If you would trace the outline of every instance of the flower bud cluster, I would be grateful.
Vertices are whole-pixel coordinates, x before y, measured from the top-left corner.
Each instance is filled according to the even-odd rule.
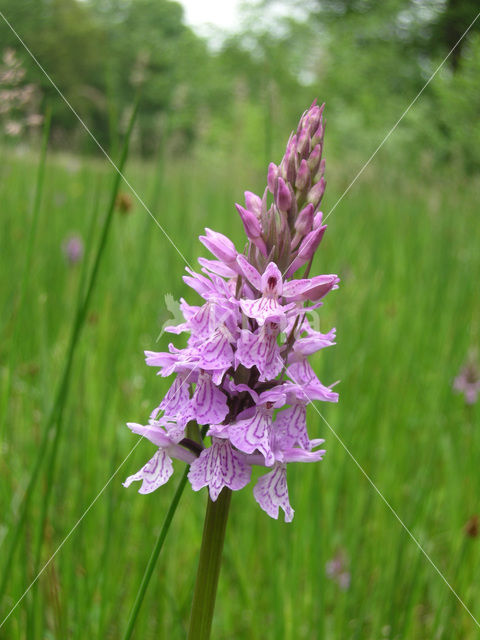
[[[278,166],[273,163],[269,164],[266,190],[262,199],[247,191],[245,208],[237,206],[249,238],[255,246],[250,256],[252,261],[258,268],[263,269],[269,261],[274,261],[283,272],[288,268],[287,275],[291,276],[301,267],[310,262],[320,242],[326,227],[322,225],[322,216],[319,209],[326,185],[324,177],[325,163],[322,157],[324,133],[323,110],[325,106],[318,106],[315,102],[301,118],[296,132],[291,134],[284,157]]]
[[[131,431],[149,439],[157,448],[155,455],[139,472],[126,479],[125,486],[141,480],[140,493],[149,493],[166,482],[173,473],[172,458],[180,459],[190,464],[189,479],[194,491],[207,486],[212,500],[216,500],[223,486],[238,491],[250,482],[252,464],[267,469],[254,485],[253,494],[260,507],[275,519],[282,508],[288,522],[294,515],[289,500],[286,476],[287,463],[320,461],[326,451],[319,448],[323,440],[309,438],[306,422],[306,406],[313,400],[337,402],[339,395],[319,381],[308,360],[310,355],[335,343],[335,328],[324,335],[311,326],[306,313],[321,306],[327,293],[338,287],[338,277],[333,274],[292,278],[302,265],[309,265],[326,229],[318,209],[325,186],[322,156],[323,132],[322,108],[314,103],[301,119],[296,133],[290,137],[284,157],[278,166],[271,164],[268,171],[268,185],[262,198],[250,192],[245,192],[245,207],[236,205],[249,241],[246,254],[238,253],[231,239],[208,228],[200,240],[215,259],[199,258],[201,273],[188,269],[184,280],[203,299],[200,305],[191,305],[182,299],[181,308],[184,322],[165,329],[173,334],[188,333],[187,346],[181,350],[170,343],[168,352],[146,352],[147,364],[158,368],[161,376],[175,375],[172,385],[146,425],[129,423]],[[200,438],[197,424],[203,426],[204,438]]]

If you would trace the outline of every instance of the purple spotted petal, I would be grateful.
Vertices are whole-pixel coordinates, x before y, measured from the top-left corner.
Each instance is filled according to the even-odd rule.
[[[274,469],[270,472],[260,477],[255,486],[253,491],[255,499],[262,509],[272,518],[278,519],[279,507],[281,507],[285,513],[285,522],[291,522],[295,511],[290,507],[286,475],[286,464],[276,464]]]
[[[279,269],[275,263],[270,262],[262,275],[261,282],[261,290],[264,295],[277,298],[282,295],[283,285],[282,275]]]
[[[256,365],[255,351],[257,347],[258,338],[257,335],[246,329],[241,329],[239,339],[237,342],[237,349],[235,355],[235,362],[236,368],[241,362],[246,368],[250,368]]]
[[[262,392],[259,396],[258,404],[266,404],[268,403],[275,408],[280,408],[285,404],[286,400],[286,395],[288,388],[288,384],[284,383]]]
[[[237,366],[239,362],[248,368],[256,366],[260,373],[259,381],[265,381],[273,379],[279,374],[283,367],[283,362],[280,357],[280,350],[277,340],[277,336],[278,332],[271,332],[266,325],[254,334],[248,330],[242,330],[239,341],[237,343],[237,350],[235,355]]]
[[[290,307],[286,308],[281,305],[276,298],[264,297],[254,300],[241,299],[240,303],[242,310],[247,316],[256,320],[259,325],[263,325],[267,320],[274,322],[281,322],[285,316],[286,312]]]
[[[179,413],[183,413],[186,409],[190,400],[189,393],[189,384],[186,376],[178,375],[162,401],[159,406],[159,409],[164,411],[167,416],[174,416]]]
[[[304,386],[316,378],[315,374],[312,368],[307,359],[303,359],[298,362],[291,364],[287,369],[287,374],[296,385]]]
[[[148,463],[141,468],[137,473],[128,477],[122,485],[128,488],[133,481],[142,481],[142,484],[138,492],[142,494],[147,494],[152,492],[167,482],[173,472],[173,466],[170,458],[164,450],[160,449],[151,459]]]
[[[300,448],[295,447],[293,448],[289,448],[282,452],[282,462],[317,462],[323,459],[323,457],[326,452],[325,450],[307,451]],[[312,440],[311,443],[312,447],[317,446],[325,441],[319,439],[317,440]]]
[[[195,419],[200,425],[221,423],[228,413],[227,398],[221,390],[213,384],[212,377],[206,373],[200,373],[197,385],[190,407],[189,413],[190,419]]]
[[[266,465],[271,466],[274,461],[274,457],[271,445],[272,413],[259,407],[252,417],[240,420],[228,426],[228,432],[230,440],[237,448],[246,453],[252,453],[257,449],[264,455]]]
[[[287,449],[293,447],[297,444],[304,449],[310,450],[311,446],[307,431],[306,420],[306,408],[304,404],[298,403],[278,413],[274,424],[275,442],[275,448]]]
[[[224,439],[228,439],[229,435],[228,431],[229,429],[229,425],[214,424],[209,426],[210,427],[206,435]]]
[[[269,331],[266,325],[260,329],[259,338],[256,355],[257,359],[257,364],[260,374],[259,381],[267,381],[276,378],[283,369],[283,362],[280,357],[280,349],[277,340],[277,333]]]
[[[314,353],[324,348],[331,346],[335,344],[335,328],[327,334],[323,334],[319,332],[314,332],[306,337],[297,339],[294,344],[293,351],[296,355],[299,354],[305,357]]]
[[[198,354],[198,366],[203,369],[214,370],[226,368],[230,367],[233,361],[233,350],[230,344],[227,330],[219,327],[212,335],[200,348]]]
[[[223,378],[230,365],[228,366],[227,366],[222,369],[214,369],[210,370],[210,375],[211,373],[213,383],[217,386],[221,386]]]
[[[214,438],[211,446],[203,451],[197,459],[192,463],[188,476],[193,489],[197,491],[208,485],[211,499],[215,501],[224,486],[234,490],[239,490],[245,487],[250,480],[251,467],[245,463],[242,454],[234,450],[228,440],[222,440]]]
[[[308,397],[309,401],[318,400],[327,402],[331,402],[338,403],[339,394],[331,390],[331,388],[324,385],[317,378],[313,381],[306,387],[304,387],[305,395]]]
[[[338,393],[334,392],[331,388],[322,384],[315,374],[311,366],[306,359],[290,365],[287,369],[287,375],[294,383],[291,389],[297,389],[296,394],[297,398],[308,403],[314,400],[333,402],[338,402]]]

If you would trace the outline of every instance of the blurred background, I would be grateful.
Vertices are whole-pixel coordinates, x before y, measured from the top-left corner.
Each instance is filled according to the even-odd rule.
[[[181,3],[161,0],[10,0],[2,0],[0,9],[107,151],[113,152],[126,125],[135,93],[140,92],[141,102],[132,151],[149,158],[166,146],[175,155],[190,154],[193,148],[213,149],[215,153],[243,153],[259,162],[268,159],[313,94],[328,103],[329,144],[336,159],[357,154],[363,160],[375,141],[382,138],[474,19],[478,5],[474,0],[389,0],[382,2],[359,0],[232,2],[185,2],[187,13]],[[403,156],[409,164],[426,155],[437,162],[458,161],[468,170],[479,169],[478,74],[480,51],[478,22],[451,54],[445,66],[400,127],[390,151]],[[0,35],[3,49],[1,122],[6,144],[28,143],[39,129],[38,113],[43,113],[47,104],[52,108],[51,144],[55,149],[98,154],[98,149],[47,78],[24,49],[6,22],[1,20]],[[6,73],[17,65],[22,73]],[[204,21],[217,19],[217,26]],[[185,24],[188,15],[195,24]]]
[[[290,500],[297,514],[292,525],[272,521],[256,506],[249,487],[233,497],[213,638],[366,639],[473,639],[479,637],[479,529],[480,257],[480,17],[462,38],[480,10],[476,0],[332,0],[221,2],[153,0],[0,0],[0,297],[0,639],[122,638],[141,579],[183,466],[166,488],[144,497],[120,483],[153,455],[153,445],[136,441],[124,422],[144,422],[170,385],[143,364],[143,349],[165,350],[172,336],[158,335],[180,296],[197,301],[181,280],[185,263],[163,230],[190,264],[204,251],[197,239],[206,225],[233,238],[240,250],[244,235],[234,207],[247,189],[263,194],[269,161],[280,162],[289,134],[314,98],[326,103],[327,192],[322,206],[330,226],[316,258],[315,273],[338,273],[343,283],[320,311],[322,331],[337,326],[338,345],[315,358],[314,366],[325,385],[340,379],[338,407],[317,406],[341,442],[314,410],[310,411],[310,436],[326,438],[327,456],[319,465],[289,465]],[[205,497],[185,491],[139,617],[134,638],[185,638],[202,528]],[[93,505],[30,590],[25,591],[95,498]],[[122,169],[128,183],[121,181],[101,149]],[[402,119],[364,171],[365,164],[398,120]],[[371,479],[399,517],[390,510],[365,475]],[[432,562],[421,552],[400,521],[410,530]],[[408,113],[403,113],[434,74]]]

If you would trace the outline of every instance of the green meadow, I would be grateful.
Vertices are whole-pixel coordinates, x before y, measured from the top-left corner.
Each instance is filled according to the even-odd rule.
[[[337,327],[337,344],[314,358],[314,367],[325,385],[339,380],[340,404],[309,407],[310,435],[326,439],[324,461],[311,465],[289,465],[290,499],[296,515],[291,525],[270,519],[255,503],[250,487],[233,495],[212,635],[215,639],[444,640],[479,638],[478,626],[465,608],[480,616],[480,543],[470,520],[479,510],[479,405],[468,405],[451,387],[471,348],[480,343],[480,226],[478,222],[479,179],[453,167],[439,168],[425,158],[406,168],[381,151],[330,215],[313,273],[338,273],[341,288],[328,296],[318,315],[322,331]],[[267,178],[263,157],[227,159],[196,152],[174,161],[167,152],[154,161],[127,160],[125,175],[157,220],[159,226],[123,182],[119,188],[133,199],[128,213],[114,208],[91,295],[80,319],[73,352],[69,351],[79,307],[84,303],[114,188],[115,172],[105,159],[47,153],[43,167],[40,151],[3,150],[0,168],[1,235],[0,450],[0,570],[7,578],[0,606],[0,623],[24,595],[0,629],[0,639],[121,639],[143,574],[184,467],[177,461],[175,477],[158,491],[143,497],[120,483],[152,457],[154,445],[133,435],[124,424],[128,421],[145,422],[170,384],[144,363],[143,349],[164,350],[177,337],[159,333],[170,315],[164,296],[199,300],[182,282],[186,259],[192,266],[205,251],[197,239],[206,226],[230,235],[241,249],[243,229],[234,208],[246,189],[262,192]],[[207,491],[195,495],[187,485],[166,539],[135,626],[134,638],[179,640],[185,638],[201,538]],[[322,208],[327,216],[369,155],[347,163],[327,152],[327,189]],[[67,263],[61,246],[72,232],[82,236],[86,252],[78,264]],[[285,130],[276,142],[272,160],[280,161]],[[54,557],[25,595],[28,586],[55,552]]]

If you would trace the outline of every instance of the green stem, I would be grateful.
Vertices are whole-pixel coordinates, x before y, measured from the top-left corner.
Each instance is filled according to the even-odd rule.
[[[28,222],[29,230],[24,254],[25,260],[21,281],[17,291],[19,291],[19,295],[13,306],[12,314],[7,323],[7,332],[11,334],[9,342],[14,350],[18,343],[18,335],[21,323],[17,319],[22,317],[21,314],[25,300],[30,278],[32,273],[31,266],[37,232],[39,215],[43,196],[45,171],[49,137],[51,120],[51,110],[48,105],[45,114],[40,155],[38,167],[31,215]]]
[[[215,502],[208,498],[201,549],[191,613],[188,640],[209,640],[211,629],[223,547],[231,497],[232,491],[225,486]]]
[[[126,630],[123,636],[123,640],[130,640],[136,621],[140,609],[154,569],[174,515],[186,484],[189,470],[189,466],[187,464],[182,478],[178,486],[165,518],[162,528],[145,570],[140,587],[137,594],[129,619]]]

